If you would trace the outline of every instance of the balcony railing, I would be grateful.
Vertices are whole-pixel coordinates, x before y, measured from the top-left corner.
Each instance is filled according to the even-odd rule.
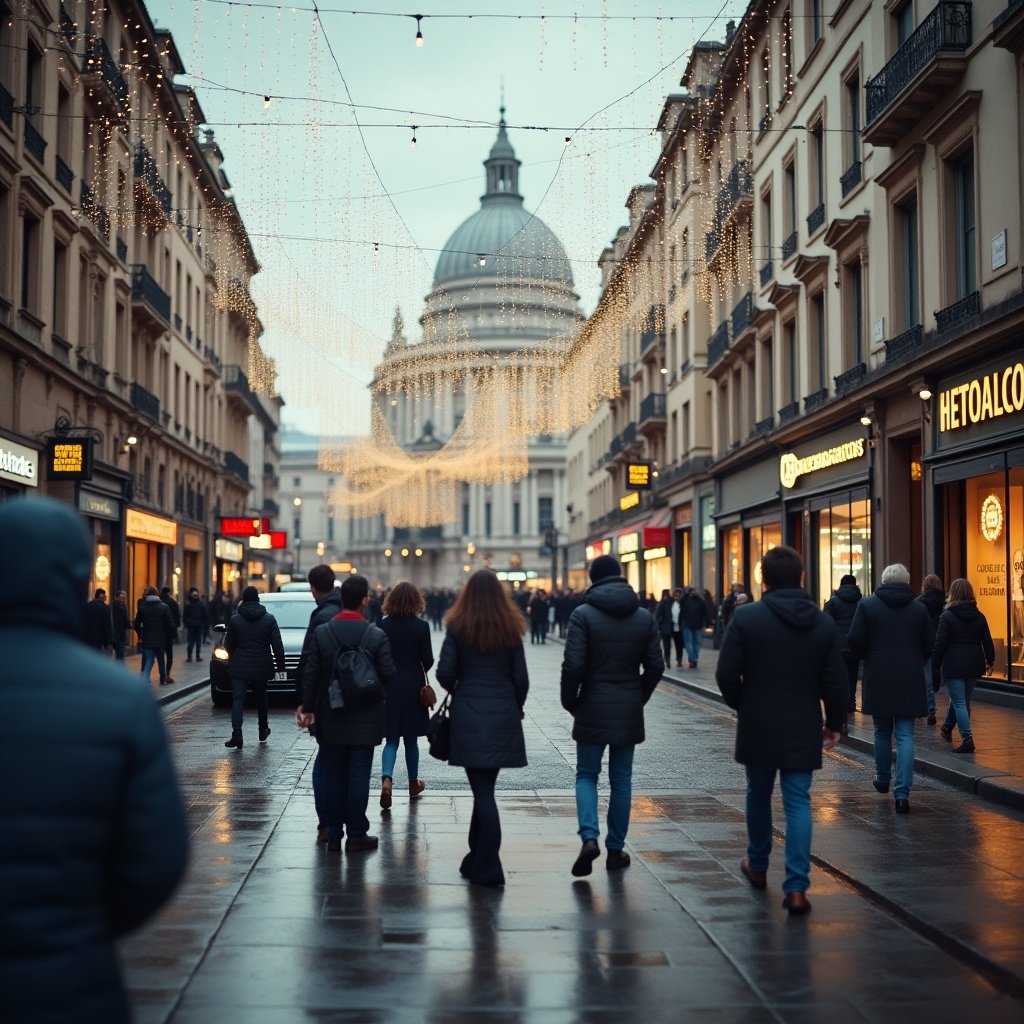
[[[83,178],[80,182],[80,208],[83,214],[95,223],[97,230],[104,239],[109,238],[109,222],[106,208],[101,204],[97,202],[94,194],[86,181]]]
[[[165,215],[169,215],[172,203],[172,197],[170,191],[164,182],[159,172],[156,162],[150,154],[144,143],[140,142],[136,145],[134,160],[134,173],[136,178],[140,180],[149,188]]]
[[[769,260],[760,267],[759,274],[760,285],[763,287],[767,285],[774,277],[774,272],[773,261]]]
[[[844,395],[858,386],[865,379],[867,372],[867,365],[863,362],[856,365],[850,369],[834,377],[836,394],[840,396]]]
[[[725,188],[725,192],[730,205],[730,210],[736,206],[742,198],[753,195],[753,180],[748,161],[740,160],[733,165],[728,176]]]
[[[772,115],[770,110],[766,110],[762,115],[759,121],[759,133],[762,133],[770,127],[772,123]]]
[[[74,175],[72,170],[68,164],[58,155],[55,158],[55,175],[57,181],[65,191],[71,194],[73,185]]]
[[[941,310],[935,311],[936,324],[939,331],[946,331],[980,314],[980,292],[976,291]]]
[[[171,297],[157,283],[144,264],[135,264],[131,266],[132,278],[131,297],[133,301],[142,301],[156,313],[169,325],[171,320]]]
[[[262,512],[264,516],[273,520],[280,518],[280,507],[277,502],[269,498],[265,498],[262,507]]]
[[[156,423],[160,423],[160,403],[158,398],[153,394],[136,382],[132,382],[130,393],[130,401],[132,408]]]
[[[46,140],[26,117],[24,120],[24,137],[25,147],[29,154],[40,163],[43,163],[47,144]]]
[[[127,106],[129,97],[128,85],[102,37],[91,36],[86,39],[85,54],[85,73],[98,73],[110,89],[119,106],[123,108]]]
[[[233,392],[240,395],[251,404],[255,402],[255,396],[250,386],[247,376],[237,364],[231,364],[223,368],[223,384],[226,392]]]
[[[862,165],[860,160],[855,160],[845,172],[841,176],[840,180],[842,197],[846,197],[862,181]]]
[[[664,393],[655,393],[647,394],[641,403],[640,407],[639,422],[642,423],[649,420],[656,419],[663,419],[665,415],[666,402]]]
[[[648,309],[640,339],[640,348],[641,354],[653,344],[664,340],[665,311],[664,305],[652,305]]]
[[[9,128],[13,127],[13,112],[14,102],[12,94],[0,83],[0,121],[7,125]]]
[[[879,73],[865,83],[867,125],[865,134],[923,70],[942,53],[964,53],[972,42],[971,19],[971,3],[964,0],[941,0],[908,38]]]
[[[798,240],[798,235],[796,229],[782,242],[782,254],[784,260],[788,259],[796,251]]]
[[[753,297],[751,292],[747,292],[731,312],[731,326],[733,339],[735,339],[751,325],[753,311]]]
[[[774,427],[774,417],[770,416],[755,423],[753,434],[756,438],[769,434]]]
[[[122,262],[127,262],[128,254],[128,248],[126,240],[119,237],[116,240],[116,254],[118,259]]]
[[[635,443],[637,438],[637,424],[631,421],[623,430],[619,436],[623,449],[627,448]]]
[[[923,340],[923,328],[921,324],[917,324],[893,338],[885,342],[886,358],[886,364],[892,364],[899,363],[913,355],[921,345]]]
[[[805,397],[803,401],[804,405],[804,412],[809,413],[815,411],[826,403],[829,397],[828,387],[820,389]]]
[[[713,259],[719,247],[721,241],[719,232],[717,227],[707,233],[705,237],[705,259],[709,262]]]
[[[620,390],[624,392],[630,389],[632,381],[631,382],[632,368],[630,363],[623,363],[619,365],[619,380]]]
[[[819,203],[819,205],[807,215],[806,220],[808,231],[808,235],[811,236],[823,226],[825,218],[825,207],[823,203]]]
[[[778,413],[780,425],[784,424],[798,417],[800,413],[800,407],[799,402],[792,402],[780,409]]]
[[[725,353],[729,346],[729,321],[725,320],[718,327],[712,335],[708,343],[707,358],[709,367],[715,364]]]
[[[224,462],[225,468],[228,472],[232,473],[249,484],[249,469],[248,464],[241,459],[236,453],[229,451],[224,453]]]

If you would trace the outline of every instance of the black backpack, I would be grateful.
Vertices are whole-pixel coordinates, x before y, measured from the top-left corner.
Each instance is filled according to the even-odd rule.
[[[365,647],[366,642],[373,625],[368,623],[358,645],[341,644],[330,625],[327,626],[327,632],[335,648],[335,654],[328,694],[329,705],[332,711],[357,711],[381,702],[384,698],[384,690],[377,674],[374,660]]]

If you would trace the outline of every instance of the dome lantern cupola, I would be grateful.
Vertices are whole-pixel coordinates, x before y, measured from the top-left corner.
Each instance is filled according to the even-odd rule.
[[[518,191],[518,171],[521,163],[517,158],[506,132],[505,109],[503,105],[500,109],[499,129],[497,138],[484,165],[486,169],[486,192],[481,200],[485,201],[496,198],[512,198],[522,202],[522,197]]]

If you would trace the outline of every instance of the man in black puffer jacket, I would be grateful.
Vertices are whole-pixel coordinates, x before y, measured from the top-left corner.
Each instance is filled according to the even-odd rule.
[[[224,638],[224,648],[229,655],[229,667],[233,693],[232,714],[232,735],[224,746],[241,750],[243,746],[242,729],[244,703],[247,690],[251,687],[256,701],[260,742],[265,741],[269,735],[267,685],[276,665],[277,671],[285,671],[284,651],[279,627],[275,618],[259,602],[259,591],[250,586],[244,589],[239,610],[230,618]]]
[[[847,712],[855,712],[855,704],[859,659],[851,657],[847,636],[858,604],[863,597],[854,575],[843,575],[840,581],[840,585],[824,605],[823,612],[834,620],[840,652],[846,668],[848,687]]]
[[[139,638],[139,643],[142,653],[142,664],[141,671],[144,678],[149,681],[153,662],[157,662],[160,685],[168,685],[171,681],[167,668],[165,656],[172,643],[175,630],[172,615],[165,603],[160,600],[155,586],[150,586],[145,589],[133,626]]]
[[[20,498],[0,503],[0,534],[5,540],[4,568],[0,575],[0,798],[0,1020],[22,1024],[52,1024],[57,1021],[128,1024],[132,1014],[123,988],[115,941],[143,924],[169,897],[185,869],[188,842],[185,815],[158,706],[137,675],[84,645],[84,601],[93,562],[93,541],[82,520],[69,506],[48,499]]]
[[[571,872],[578,877],[592,873],[592,863],[599,855],[598,837],[597,786],[605,746],[609,747],[609,776],[610,796],[607,819],[607,870],[626,868],[631,860],[623,849],[629,823],[634,746],[645,741],[644,709],[665,669],[656,622],[620,572],[619,562],[606,554],[595,559],[590,568],[591,584],[581,605],[570,615],[561,672],[561,704],[574,718],[572,737],[577,743],[576,804],[582,848]]]

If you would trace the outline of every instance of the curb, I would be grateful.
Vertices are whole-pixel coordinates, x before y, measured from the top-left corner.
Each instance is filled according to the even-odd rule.
[[[210,682],[209,676],[207,678],[190,683],[184,684],[176,688],[171,692],[161,693],[156,696],[156,701],[159,705],[164,706],[170,705],[205,688],[209,688]]]

